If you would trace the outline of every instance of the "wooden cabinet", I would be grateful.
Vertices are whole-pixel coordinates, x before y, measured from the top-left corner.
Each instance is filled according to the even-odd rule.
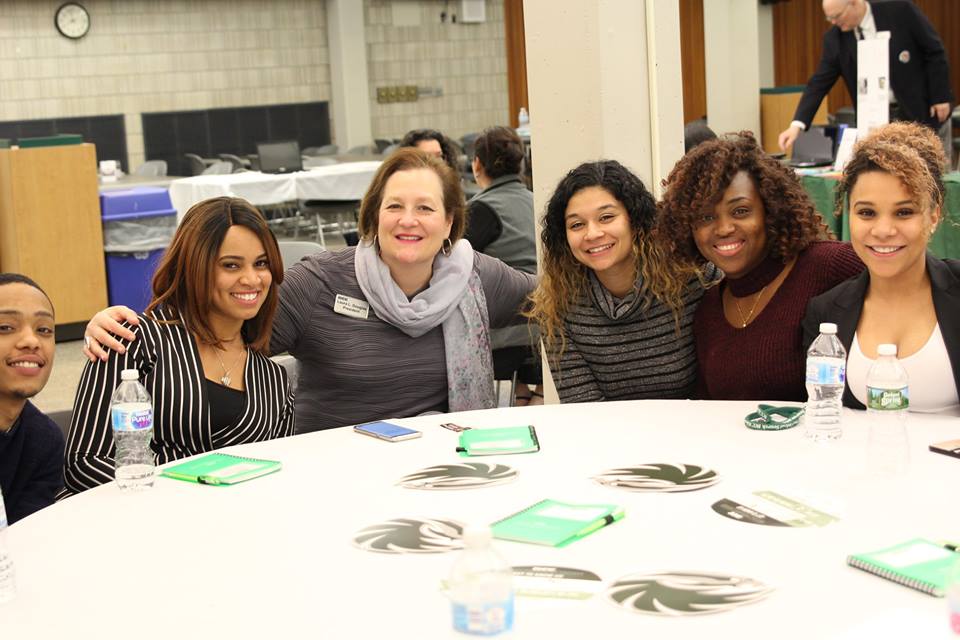
[[[107,304],[106,283],[95,149],[91,143],[26,149],[0,149],[0,271],[21,273],[34,279],[48,294],[54,303],[59,339],[75,337],[79,326]]]

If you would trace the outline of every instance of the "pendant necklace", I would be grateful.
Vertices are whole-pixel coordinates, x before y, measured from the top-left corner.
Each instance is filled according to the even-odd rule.
[[[767,287],[765,285],[760,291],[755,300],[748,314],[745,319],[737,298],[730,293],[733,299],[741,321],[741,328],[745,328],[754,315],[760,300],[762,297],[764,292]]]
[[[243,349],[235,362],[228,369],[225,365],[219,353],[219,349],[214,346],[214,352],[224,372],[220,379],[221,384],[225,386],[229,386],[231,381],[230,372],[242,359],[246,352],[246,348]]]

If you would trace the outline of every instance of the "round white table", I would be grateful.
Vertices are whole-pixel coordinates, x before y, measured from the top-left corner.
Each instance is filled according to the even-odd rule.
[[[872,551],[916,537],[936,539],[960,536],[955,490],[960,484],[960,461],[927,451],[928,443],[960,437],[960,422],[954,418],[914,415],[909,425],[911,462],[907,476],[875,479],[865,471],[866,414],[845,410],[843,439],[824,447],[805,441],[799,429],[777,432],[750,431],[741,422],[754,404],[733,402],[646,401],[504,409],[398,420],[423,432],[422,438],[393,444],[339,429],[228,449],[238,454],[282,460],[281,472],[231,487],[211,487],[159,477],[152,491],[127,496],[111,483],[59,503],[9,527],[8,542],[17,570],[18,598],[0,609],[0,630],[4,639],[87,638],[453,638],[449,605],[440,588],[455,558],[455,553],[393,555],[364,551],[352,546],[353,534],[366,526],[401,516],[490,523],[547,497],[569,502],[622,504],[626,517],[562,549],[502,541],[495,544],[511,564],[564,566],[594,571],[607,583],[630,573],[675,571],[714,572],[751,577],[776,588],[766,600],[721,613],[687,617],[646,616],[617,608],[602,593],[584,601],[517,598],[514,638],[868,638],[887,637],[950,638],[945,602],[846,566],[847,554]],[[405,489],[395,485],[401,476],[435,464],[465,461],[454,452],[458,435],[438,425],[450,421],[475,428],[535,424],[543,450],[534,454],[469,459],[509,464],[520,472],[515,482],[480,489],[437,491]],[[715,501],[765,489],[821,496],[841,520],[820,528],[769,527],[735,522],[710,509]],[[655,462],[700,464],[723,476],[713,487],[686,493],[633,493],[595,483],[590,477],[609,468]]]

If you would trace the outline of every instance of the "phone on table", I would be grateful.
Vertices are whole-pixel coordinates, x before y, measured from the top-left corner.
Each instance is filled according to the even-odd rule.
[[[377,421],[358,425],[353,428],[355,432],[392,442],[416,438],[422,436],[421,432],[388,422],[384,421]]]

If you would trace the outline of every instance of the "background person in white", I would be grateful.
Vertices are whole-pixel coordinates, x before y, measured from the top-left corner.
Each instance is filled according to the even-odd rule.
[[[779,146],[785,151],[789,150],[801,132],[808,128],[820,104],[840,75],[856,104],[857,54],[857,39],[875,37],[878,31],[890,31],[890,88],[898,106],[897,113],[891,112],[891,120],[898,119],[915,121],[937,130],[950,116],[950,103],[953,99],[946,53],[940,38],[927,19],[912,2],[904,0],[888,0],[884,2],[867,2],[863,0],[823,0],[822,5],[826,20],[833,25],[824,35],[821,59],[817,69],[808,81],[790,126],[778,135]]]

